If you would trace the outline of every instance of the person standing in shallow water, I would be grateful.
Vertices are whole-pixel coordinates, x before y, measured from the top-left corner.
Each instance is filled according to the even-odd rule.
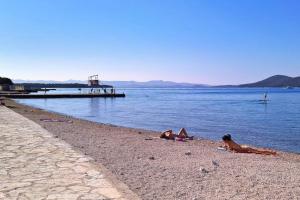
[[[264,101],[267,101],[267,93],[268,92],[264,93]]]
[[[276,155],[277,153],[275,151],[259,149],[249,147],[244,145],[240,145],[235,142],[231,139],[231,135],[229,134],[227,134],[223,136],[222,139],[225,145],[225,148],[228,150],[238,153],[251,153],[267,155]]]

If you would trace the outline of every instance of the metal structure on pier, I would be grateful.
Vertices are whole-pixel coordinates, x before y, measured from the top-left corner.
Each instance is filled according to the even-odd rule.
[[[88,79],[88,86],[93,87],[98,87],[100,85],[100,81],[99,80],[98,75],[91,75],[93,76],[89,76]]]

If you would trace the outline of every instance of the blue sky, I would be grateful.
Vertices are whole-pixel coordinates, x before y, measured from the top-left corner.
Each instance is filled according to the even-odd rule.
[[[157,80],[213,84],[235,84],[256,81],[277,74],[300,76],[300,1],[294,0],[135,0],[25,0],[0,0],[0,76],[7,76],[15,79],[48,80],[86,79],[89,74],[99,74],[103,80],[134,80],[138,81]]]

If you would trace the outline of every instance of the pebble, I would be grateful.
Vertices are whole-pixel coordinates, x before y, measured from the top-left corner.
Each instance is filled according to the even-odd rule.
[[[216,167],[219,167],[219,163],[216,161],[212,160],[212,164]]]
[[[200,168],[200,171],[203,173],[209,173],[209,171],[204,168]]]
[[[151,160],[155,160],[156,159],[152,156],[148,158]]]

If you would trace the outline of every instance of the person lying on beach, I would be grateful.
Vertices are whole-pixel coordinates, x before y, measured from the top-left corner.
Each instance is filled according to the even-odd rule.
[[[227,134],[223,136],[222,139],[225,144],[225,149],[230,150],[237,153],[251,153],[267,155],[276,155],[276,153],[275,151],[259,149],[249,147],[244,145],[240,145],[235,142],[231,139],[231,135],[229,134]]]
[[[167,130],[163,132],[160,136],[160,138],[162,138],[172,140],[176,140],[178,138],[179,140],[190,139],[192,140],[193,138],[193,136],[189,137],[185,129],[183,128],[181,128],[178,134],[173,133],[173,131],[171,130]]]

